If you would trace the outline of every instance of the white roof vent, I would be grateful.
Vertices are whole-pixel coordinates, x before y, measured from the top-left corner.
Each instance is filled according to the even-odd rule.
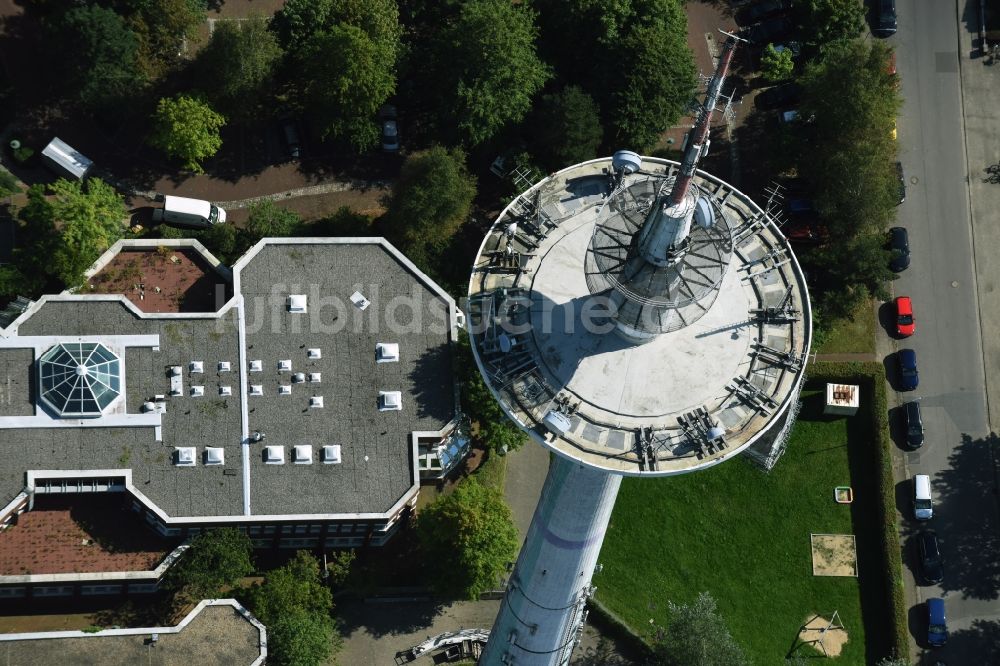
[[[183,394],[183,383],[182,370],[181,366],[172,366],[170,369],[170,396],[179,396]]]
[[[204,365],[202,361],[191,361],[189,365],[189,371],[192,373],[204,373]]]
[[[143,403],[142,410],[144,412],[153,412],[156,408],[156,404],[152,401],[147,401]]]
[[[250,372],[262,372],[262,360],[251,360],[250,365]]]
[[[341,463],[341,445],[324,445],[322,451],[322,460],[324,464],[337,464]]]
[[[376,359],[378,363],[398,362],[399,358],[399,345],[396,343],[377,343],[376,348]]]
[[[311,383],[320,383],[322,379],[322,373],[318,372],[312,372],[308,374],[308,381]]]
[[[284,456],[284,446],[270,445],[265,447],[264,448],[263,455],[265,464],[273,464],[277,465],[284,464],[285,459]]]
[[[289,295],[287,304],[289,313],[307,313],[307,296],[303,294],[295,294],[293,295]]]
[[[321,359],[322,357],[321,348],[309,348],[307,351],[307,357],[310,359]]]
[[[324,400],[323,396],[311,396],[309,403],[310,408],[324,408]]]
[[[293,448],[293,462],[296,464],[312,464],[313,460],[312,451],[312,447],[309,445],[295,445]]]
[[[220,361],[218,364],[218,372],[227,372],[231,371],[231,363],[228,361]]]
[[[402,409],[401,400],[401,392],[397,391],[379,391],[379,405],[378,407],[380,411],[393,411]]]
[[[289,385],[282,385],[280,386],[279,387],[279,392],[278,390],[279,395],[290,395],[291,393],[291,386]]]
[[[280,372],[290,372],[292,369],[292,361],[289,359],[282,360],[278,360],[277,367]]]
[[[549,431],[560,437],[572,429],[572,423],[568,416],[561,412],[553,410],[549,410],[543,417],[543,423]]]
[[[232,396],[232,390],[231,386],[219,386],[219,396]]]
[[[200,397],[204,396],[204,386],[190,386],[190,397]]]
[[[359,309],[363,311],[370,305],[370,301],[362,294],[358,291],[355,291],[350,297],[351,302]]]
[[[292,375],[292,383],[301,383],[305,382],[306,378],[305,374],[301,372],[297,372]]]
[[[206,447],[204,457],[204,465],[224,465],[224,449],[221,447]]]
[[[249,395],[254,396],[263,396],[263,386],[259,384],[253,384],[255,385],[250,385],[249,390]]]
[[[196,447],[175,447],[175,465],[180,466],[194,466],[196,463]]]
[[[180,377],[182,374],[182,370],[181,366],[171,366],[170,371],[170,377]]]

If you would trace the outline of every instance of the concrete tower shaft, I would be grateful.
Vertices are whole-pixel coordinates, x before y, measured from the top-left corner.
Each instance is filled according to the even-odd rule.
[[[621,481],[620,476],[583,466],[558,454],[552,460],[542,493],[515,568],[509,580],[499,613],[480,661],[482,665],[562,665],[568,663],[582,625],[586,601],[592,593],[591,580]]]

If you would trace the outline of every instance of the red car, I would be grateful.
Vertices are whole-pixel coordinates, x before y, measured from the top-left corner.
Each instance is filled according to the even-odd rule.
[[[896,315],[896,330],[898,335],[902,337],[907,337],[912,335],[915,330],[915,323],[913,314],[911,298],[907,296],[900,296],[895,299]]]

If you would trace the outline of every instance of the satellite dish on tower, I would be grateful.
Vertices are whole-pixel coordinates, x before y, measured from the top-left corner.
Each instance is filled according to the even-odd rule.
[[[632,151],[624,150],[619,150],[613,155],[612,162],[612,167],[615,172],[623,172],[627,175],[635,172],[639,170],[641,166],[641,156]]]
[[[698,197],[694,213],[695,222],[703,229],[709,229],[714,226],[715,221],[710,202],[704,197]]]

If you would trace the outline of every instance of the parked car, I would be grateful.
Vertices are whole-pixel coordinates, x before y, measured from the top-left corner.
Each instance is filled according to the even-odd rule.
[[[944,600],[941,598],[931,598],[926,601],[928,616],[928,625],[927,642],[932,647],[939,647],[946,644],[948,635]]]
[[[295,119],[291,116],[280,119],[281,135],[284,142],[285,150],[287,159],[292,160],[299,159],[301,154],[301,147],[298,130]]]
[[[895,299],[896,319],[896,331],[898,336],[905,337],[910,337],[915,331],[915,321],[913,316],[912,303],[911,298],[907,296],[900,296]]]
[[[382,151],[390,153],[394,153],[399,151],[399,135],[396,112],[396,108],[392,105],[386,104],[380,108],[379,115],[381,122],[381,139]]]
[[[791,0],[763,0],[754,4],[745,10],[740,12],[738,17],[742,25],[751,25],[760,21],[774,14],[786,11],[791,8]]]
[[[897,27],[897,17],[895,4],[895,0],[877,0],[875,7],[876,15],[875,26],[873,32],[875,36],[884,38],[895,34]]]
[[[911,349],[901,349],[897,354],[897,360],[899,372],[899,376],[900,390],[906,391],[915,390],[919,384],[919,379],[916,355],[915,351]]]
[[[757,95],[755,99],[755,106],[761,109],[775,109],[779,107],[788,106],[797,102],[801,92],[801,86],[796,83],[790,82],[775,86],[764,91]]]
[[[894,227],[889,229],[889,248],[892,252],[892,256],[890,262],[890,268],[895,272],[900,272],[906,269],[910,264],[910,250],[908,242],[908,234],[906,229],[901,227]]]
[[[176,196],[166,195],[163,199],[164,203],[163,208],[153,209],[152,220],[158,223],[164,222],[170,225],[176,226],[205,229],[218,224],[225,224],[227,217],[225,210],[207,201]]]
[[[924,442],[924,429],[922,421],[921,407],[919,401],[908,401],[901,408],[904,419],[904,424],[906,436],[906,444],[908,448],[913,449],[920,448]]]
[[[794,26],[792,22],[789,18],[782,16],[779,16],[763,21],[752,26],[747,30],[747,38],[750,43],[758,47],[762,47],[771,42],[773,42],[791,32]]]
[[[827,241],[830,236],[826,228],[814,220],[807,220],[805,221],[791,221],[783,227],[782,231],[789,241],[795,243],[819,245]]]
[[[906,184],[902,162],[895,162],[895,167],[899,185],[899,199],[898,203],[900,204],[904,202],[906,197]]]
[[[920,573],[925,582],[929,584],[937,584],[943,581],[943,566],[936,533],[930,530],[919,532],[917,539],[919,555]]]
[[[799,112],[795,109],[784,111],[779,113],[778,117],[779,123],[784,124],[790,124],[796,121],[799,117]]]

